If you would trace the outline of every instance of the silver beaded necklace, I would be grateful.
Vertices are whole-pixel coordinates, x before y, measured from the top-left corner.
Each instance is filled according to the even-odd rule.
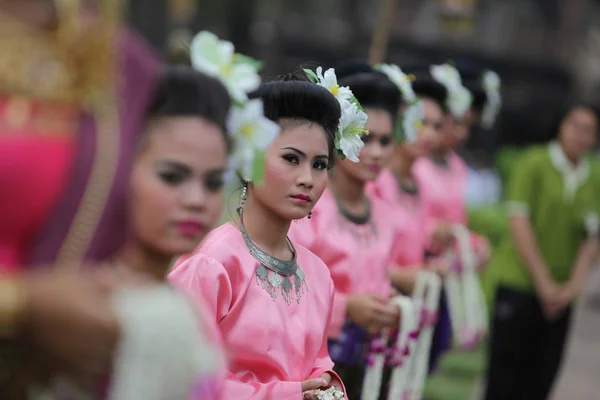
[[[274,257],[261,250],[249,237],[245,229],[243,221],[243,214],[240,209],[239,215],[240,217],[240,229],[245,243],[250,253],[253,257],[260,265],[256,272],[257,283],[271,296],[273,300],[276,300],[280,291],[284,300],[290,306],[293,294],[292,289],[294,286],[296,301],[299,303],[302,296],[307,290],[304,273],[296,262],[296,252],[288,237],[286,237],[287,243],[293,255],[292,260],[282,260]],[[294,284],[292,285],[291,277],[294,277]]]

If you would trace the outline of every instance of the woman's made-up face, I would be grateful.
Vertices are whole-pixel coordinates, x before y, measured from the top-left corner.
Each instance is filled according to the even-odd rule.
[[[392,117],[388,112],[378,109],[364,109],[368,116],[368,121],[366,127],[370,134],[362,136],[364,146],[359,155],[360,162],[356,163],[347,159],[340,161],[336,167],[343,170],[344,173],[361,182],[369,182],[377,179],[383,167],[387,165],[393,154],[393,143],[394,127]]]
[[[224,174],[226,168],[227,151],[223,132],[215,125],[202,118],[196,117],[162,117],[150,122],[145,133],[146,141],[136,158],[131,176],[129,205],[133,221],[134,236],[141,245],[165,256],[174,256],[192,251],[212,228],[220,215],[223,201],[222,194]]]
[[[427,155],[436,148],[438,148],[441,140],[442,130],[442,126],[444,118],[444,112],[437,102],[429,98],[422,98],[421,100],[423,104],[424,116],[423,124],[421,128],[417,130],[417,135],[415,141],[412,143],[405,143],[404,147],[405,149],[411,157],[415,158]]]
[[[323,193],[327,185],[329,162],[329,149],[325,131],[320,125],[302,121],[282,121],[282,131],[280,135],[265,152],[265,174],[263,184],[250,184],[249,196],[254,198],[280,218],[292,220],[302,219],[311,211]]]
[[[598,121],[594,113],[586,107],[577,107],[570,111],[560,124],[559,139],[564,151],[570,159],[574,160],[578,159],[588,152],[592,150],[595,144],[598,131]]]
[[[443,132],[440,144],[440,150],[444,152],[452,150],[458,147],[469,139],[470,133],[475,121],[475,114],[472,109],[469,109],[462,118],[454,117],[451,113],[447,113],[444,119],[443,128]]]

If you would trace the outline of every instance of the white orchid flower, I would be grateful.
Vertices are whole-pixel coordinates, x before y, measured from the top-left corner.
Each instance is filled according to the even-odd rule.
[[[233,44],[229,41],[221,40],[211,32],[205,31],[200,31],[193,39],[190,46],[190,53],[192,65],[195,69],[213,77],[219,78],[229,91],[231,98],[240,103],[247,100],[247,93],[257,89],[261,81],[260,77],[255,66],[244,62],[236,62],[235,57]]]
[[[338,85],[337,78],[335,74],[335,70],[331,68],[327,70],[323,73],[322,67],[319,66],[316,70],[316,75],[318,79],[316,84],[325,88],[341,103],[345,101],[349,101],[353,96],[351,90],[347,87],[341,87]]]
[[[457,69],[453,66],[449,64],[443,64],[441,65],[432,65],[430,68],[430,72],[434,79],[445,87],[448,93],[447,106],[450,111],[455,118],[462,118],[472,105],[472,95],[468,89],[463,86],[461,77]]]
[[[425,117],[424,107],[422,101],[416,101],[405,109],[402,116],[402,127],[405,139],[407,143],[412,143],[416,142],[418,130],[423,126],[423,122]]]
[[[455,67],[451,65],[446,63],[441,65],[434,65],[430,66],[430,72],[434,79],[446,87],[453,87],[462,86],[462,81],[460,75],[458,71]]]
[[[463,117],[467,111],[471,108],[473,98],[471,93],[468,89],[461,85],[462,86],[455,87],[451,89],[449,95],[447,104],[450,111],[454,117],[459,119]]]
[[[482,83],[483,88],[486,93],[487,100],[482,112],[481,121],[482,126],[486,129],[491,129],[495,123],[498,114],[501,108],[502,102],[500,91],[501,83],[499,75],[493,71],[488,70],[483,74]]]
[[[338,129],[338,134],[336,146],[348,160],[355,162],[359,162],[359,153],[364,145],[361,136],[366,133],[365,128],[368,118],[366,113],[359,109],[356,103],[347,101],[342,104],[342,112]]]
[[[412,87],[412,82],[411,78],[400,69],[397,65],[387,64],[378,64],[375,68],[386,75],[398,88],[402,95],[403,101],[406,103],[412,103],[416,101],[416,95]]]
[[[244,177],[252,178],[254,165],[258,153],[263,153],[273,142],[278,136],[280,132],[280,128],[278,124],[270,120],[264,116],[263,102],[259,99],[250,100],[241,107],[233,107],[230,115],[228,119],[228,130],[234,141],[234,150],[233,154],[234,166],[241,172]]]

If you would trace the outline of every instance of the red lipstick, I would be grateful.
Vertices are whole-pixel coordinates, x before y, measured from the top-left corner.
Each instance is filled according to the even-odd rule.
[[[293,199],[299,202],[304,203],[308,203],[312,200],[310,196],[305,195],[301,194],[296,194],[298,195],[289,196]]]
[[[182,221],[177,224],[177,227],[180,233],[184,236],[192,238],[197,237],[201,233],[205,231],[205,227],[202,223],[194,221]]]

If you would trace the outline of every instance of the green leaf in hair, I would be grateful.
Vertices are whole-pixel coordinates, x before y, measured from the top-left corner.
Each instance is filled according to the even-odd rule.
[[[256,151],[252,167],[252,181],[261,186],[264,182],[265,162],[266,162],[264,152],[260,151]]]
[[[319,79],[315,72],[309,69],[303,69],[309,80],[313,83],[318,83]]]

